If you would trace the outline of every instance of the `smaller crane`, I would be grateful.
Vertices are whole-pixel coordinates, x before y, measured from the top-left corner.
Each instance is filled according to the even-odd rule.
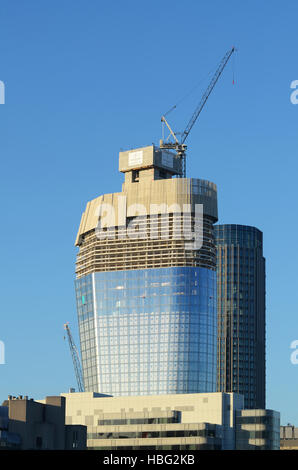
[[[70,349],[76,377],[79,392],[84,392],[84,384],[81,366],[79,356],[79,354],[73,339],[68,322],[64,324],[64,329],[66,330]]]
[[[174,149],[179,157],[182,161],[182,165],[183,169],[182,174],[184,178],[186,175],[186,167],[185,163],[187,146],[184,143],[190,132],[192,128],[199,116],[203,108],[225,67],[231,56],[235,52],[235,47],[232,47],[224,56],[221,61],[212,79],[202,97],[199,103],[186,127],[182,134],[181,140],[179,141],[175,132],[171,128],[165,117],[165,116],[177,106],[173,106],[166,114],[161,117],[161,121],[166,124],[170,133],[167,140],[172,136],[175,142],[165,142],[162,140],[160,140],[160,149]]]

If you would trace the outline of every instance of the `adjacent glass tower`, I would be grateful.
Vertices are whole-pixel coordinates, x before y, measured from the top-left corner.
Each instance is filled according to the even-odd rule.
[[[216,388],[217,309],[216,298],[216,254],[213,225],[217,220],[217,192],[214,183],[203,180],[172,177],[181,175],[181,161],[175,154],[151,146],[120,153],[119,169],[126,175],[121,193],[106,194],[88,203],[82,217],[76,243],[79,248],[76,272],[76,295],[83,371],[85,390],[117,395],[146,395],[176,393],[215,392]]]
[[[215,237],[217,249],[217,284],[218,326],[218,346],[217,350],[218,360],[217,385],[218,391],[244,394],[245,408],[265,408],[265,260],[263,256],[263,241],[262,232],[255,227],[239,225],[215,225]]]

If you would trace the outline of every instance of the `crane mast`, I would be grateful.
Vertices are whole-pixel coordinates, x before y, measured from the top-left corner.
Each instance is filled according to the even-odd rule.
[[[170,133],[167,140],[172,136],[174,138],[174,142],[164,142],[162,139],[160,142],[160,149],[174,149],[182,161],[182,176],[185,177],[186,175],[186,167],[185,163],[187,146],[185,145],[185,141],[199,116],[218,80],[235,49],[233,46],[232,49],[228,51],[222,59],[220,63],[200,101],[186,127],[182,134],[181,140],[179,141],[175,133],[171,128],[169,124],[164,115],[161,117],[161,121],[166,124]],[[171,110],[175,108],[174,106]]]
[[[84,392],[84,385],[83,378],[80,361],[79,358],[79,354],[73,339],[68,323],[64,324],[64,326],[65,331],[66,330],[70,349],[73,363],[77,382],[79,392]]]

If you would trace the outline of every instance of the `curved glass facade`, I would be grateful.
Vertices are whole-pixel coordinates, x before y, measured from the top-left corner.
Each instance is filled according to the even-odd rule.
[[[198,267],[174,267],[170,268],[146,269],[93,273],[76,280],[76,292],[85,390],[117,395],[146,395],[176,393],[216,392],[216,352],[217,330],[216,289],[216,272],[209,269]]]

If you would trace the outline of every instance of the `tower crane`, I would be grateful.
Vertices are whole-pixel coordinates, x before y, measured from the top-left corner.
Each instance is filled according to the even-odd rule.
[[[64,323],[64,329],[66,330],[70,349],[73,363],[77,382],[79,392],[84,392],[84,384],[81,366],[79,358],[79,354],[75,344],[71,333],[70,328],[68,323]]]
[[[167,139],[168,141],[171,136],[174,140],[174,142],[165,142],[162,140],[160,140],[160,149],[174,149],[182,161],[182,176],[185,177],[186,175],[186,152],[187,146],[185,145],[185,141],[199,116],[205,104],[224,69],[230,58],[235,50],[235,47],[232,47],[224,56],[221,61],[206,90],[202,96],[200,101],[186,127],[184,131],[182,132],[180,141],[179,141],[175,132],[171,128],[165,116],[177,106],[173,106],[166,114],[161,117],[161,121],[166,124],[170,133]]]

